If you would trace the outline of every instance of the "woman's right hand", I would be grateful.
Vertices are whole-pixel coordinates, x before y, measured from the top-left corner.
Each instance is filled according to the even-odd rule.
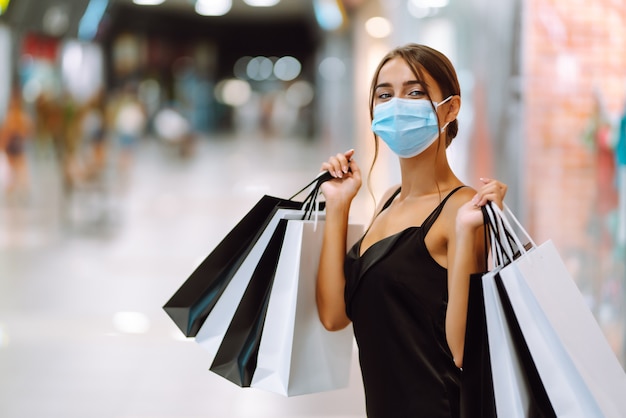
[[[325,204],[349,204],[355,196],[360,188],[362,183],[360,168],[352,158],[354,154],[353,149],[344,153],[340,153],[330,157],[328,161],[324,162],[321,167],[321,171],[328,171],[335,179],[327,181],[321,185],[321,190],[327,203]]]

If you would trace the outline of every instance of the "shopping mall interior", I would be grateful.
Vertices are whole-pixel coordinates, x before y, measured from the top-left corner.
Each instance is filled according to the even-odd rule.
[[[346,388],[290,397],[258,389],[242,388],[212,372],[208,352],[193,338],[187,338],[162,307],[206,257],[264,195],[289,198],[314,179],[329,156],[355,148],[355,158],[369,178],[352,205],[351,220],[367,225],[382,194],[400,180],[397,158],[382,144],[371,172],[375,150],[368,105],[370,79],[378,62],[389,49],[409,43],[427,44],[447,54],[457,70],[463,103],[459,119],[460,132],[446,152],[454,171],[467,185],[478,187],[480,177],[497,178],[508,185],[507,203],[537,244],[551,239],[619,364],[626,368],[626,2],[619,0],[575,1],[545,0],[61,0],[0,0],[0,134],[9,126],[18,126],[19,142],[0,141],[0,305],[0,416],[10,418],[123,418],[366,417],[357,346],[353,346]]]

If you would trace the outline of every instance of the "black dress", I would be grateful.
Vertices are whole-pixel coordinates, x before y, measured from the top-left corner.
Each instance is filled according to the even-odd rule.
[[[413,226],[375,243],[359,257],[362,237],[347,254],[345,266],[346,282],[345,298],[348,316],[352,321],[359,352],[359,357],[365,391],[367,415],[371,418],[422,417],[426,418],[459,417],[459,389],[461,372],[454,363],[445,337],[445,318],[448,295],[447,286],[447,271],[432,258],[425,245],[425,237],[450,196],[463,186],[450,192],[419,227]],[[399,190],[386,203],[382,210],[387,209]]]

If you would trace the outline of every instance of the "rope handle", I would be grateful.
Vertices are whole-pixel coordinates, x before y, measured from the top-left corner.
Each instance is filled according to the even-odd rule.
[[[492,240],[491,245],[494,262],[494,267],[498,267],[503,266],[511,262],[520,255],[526,254],[528,250],[522,241],[524,237],[532,248],[536,247],[535,243],[509,208],[503,203],[503,209],[501,209],[490,201],[485,207],[485,211],[488,215]],[[518,235],[512,225],[514,223],[522,234]]]

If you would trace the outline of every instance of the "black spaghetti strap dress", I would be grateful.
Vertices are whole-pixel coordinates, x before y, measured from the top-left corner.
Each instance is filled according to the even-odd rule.
[[[413,226],[375,243],[360,257],[361,239],[348,252],[345,264],[346,285],[345,294],[347,314],[352,321],[358,348],[365,393],[368,418],[400,418],[404,417],[445,418],[458,417],[461,372],[454,363],[445,337],[445,318],[448,295],[447,286],[447,271],[432,258],[425,245],[425,237],[451,195],[462,186],[449,193],[419,227]],[[386,202],[382,210],[387,208],[400,190]]]

